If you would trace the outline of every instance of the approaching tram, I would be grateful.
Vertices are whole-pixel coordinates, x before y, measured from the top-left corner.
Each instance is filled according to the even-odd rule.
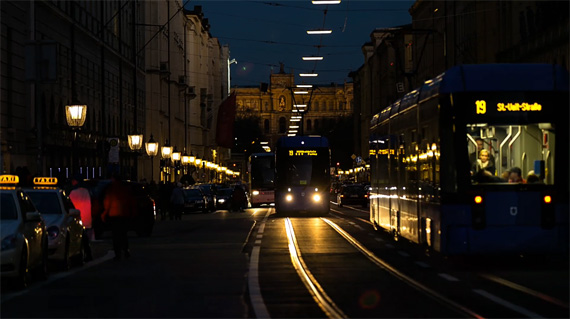
[[[275,198],[276,214],[325,215],[329,214],[330,162],[330,150],[328,141],[325,137],[317,136],[296,136],[292,137],[282,137],[278,140],[275,153],[276,173]]]
[[[568,254],[569,218],[568,194],[569,158],[569,89],[568,72],[559,66],[543,64],[491,64],[487,65],[465,65],[452,68],[413,91],[375,115],[371,121],[370,142],[371,174],[370,219],[374,226],[447,255],[492,254]]]
[[[275,176],[275,154],[271,152],[266,152],[264,153],[254,153],[250,155],[248,165],[249,177],[250,201],[252,207],[258,207],[264,204],[274,204],[274,192],[275,186],[274,182]]]

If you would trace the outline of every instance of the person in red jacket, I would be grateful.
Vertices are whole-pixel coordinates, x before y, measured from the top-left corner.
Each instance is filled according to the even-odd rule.
[[[130,257],[128,238],[127,234],[129,224],[135,213],[136,203],[131,190],[126,183],[123,183],[118,175],[114,174],[111,183],[107,188],[105,192],[104,203],[104,211],[101,217],[103,222],[108,222],[111,226],[115,255],[114,259],[117,261],[121,260],[123,252],[126,258]]]

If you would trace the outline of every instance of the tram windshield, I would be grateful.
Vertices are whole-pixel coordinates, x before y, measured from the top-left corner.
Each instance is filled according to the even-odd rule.
[[[298,186],[303,186],[328,184],[329,154],[327,149],[316,149],[311,151],[301,150],[285,150],[283,154],[282,160],[277,162],[278,168],[277,170],[283,185]]]
[[[485,123],[467,124],[467,143],[468,147],[470,175],[472,184],[499,183],[531,183],[554,184],[554,176],[555,128],[551,123],[500,125],[490,125]]]

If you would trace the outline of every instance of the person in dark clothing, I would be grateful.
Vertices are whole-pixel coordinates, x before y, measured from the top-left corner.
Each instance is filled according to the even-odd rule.
[[[247,199],[245,191],[241,186],[237,185],[234,188],[231,198],[231,203],[232,211],[242,211],[246,208],[247,204]]]
[[[171,221],[174,217],[175,220],[181,220],[181,217],[184,206],[184,193],[182,189],[182,183],[178,182],[176,186],[172,191],[171,197],[170,198],[170,202],[171,206],[170,211],[171,212],[170,219]]]
[[[123,253],[126,258],[130,257],[128,238],[127,234],[129,225],[135,213],[136,201],[131,189],[124,183],[120,179],[117,175],[113,175],[112,181],[106,190],[104,200],[104,210],[101,217],[103,222],[107,222],[111,224],[113,243],[115,254],[114,260],[118,261],[121,260]]]
[[[161,220],[165,220],[167,215],[168,213],[169,215],[170,202],[170,198],[173,186],[171,183],[167,182],[160,182],[158,192],[158,199],[160,212],[161,216]]]

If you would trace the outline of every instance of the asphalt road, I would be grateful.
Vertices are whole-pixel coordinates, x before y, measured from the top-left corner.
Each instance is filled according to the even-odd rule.
[[[95,260],[65,272],[54,269],[46,281],[35,282],[27,290],[15,291],[2,287],[1,318],[69,318],[74,317],[135,318],[347,318],[453,318],[462,317],[503,318],[540,317],[553,318],[568,317],[568,264],[566,259],[471,259],[453,260],[430,254],[404,241],[394,241],[390,234],[374,231],[368,220],[366,209],[355,206],[338,207],[331,204],[331,214],[325,218],[303,217],[284,218],[275,216],[272,209],[249,209],[242,213],[222,211],[208,214],[185,214],[181,221],[158,220],[151,237],[141,238],[130,232],[131,258],[114,262],[110,233],[105,233],[101,241],[92,242]]]

